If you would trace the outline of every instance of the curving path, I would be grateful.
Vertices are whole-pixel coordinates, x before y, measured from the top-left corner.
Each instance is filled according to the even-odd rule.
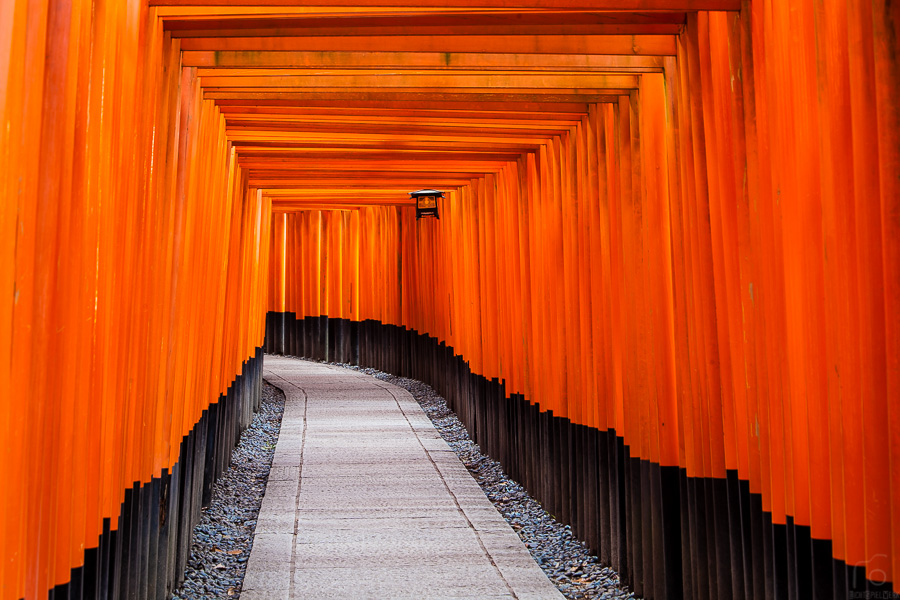
[[[523,600],[563,598],[533,560],[513,530],[504,521],[407,391],[354,371],[302,360],[266,355],[265,378],[286,393],[285,413],[241,594],[243,600],[351,598],[470,599],[516,598]]]

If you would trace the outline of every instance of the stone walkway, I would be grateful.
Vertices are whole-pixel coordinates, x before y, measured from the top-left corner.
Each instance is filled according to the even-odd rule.
[[[284,416],[241,595],[243,600],[310,598],[371,599],[407,598],[416,600],[453,598],[478,599],[513,598],[527,600],[563,598],[528,553],[519,538],[489,502],[483,492],[407,391],[358,372],[316,363],[267,355],[264,360],[266,380],[285,391],[286,401]]]

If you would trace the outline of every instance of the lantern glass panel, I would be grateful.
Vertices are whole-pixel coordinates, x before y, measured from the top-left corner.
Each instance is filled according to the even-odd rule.
[[[444,197],[443,192],[436,190],[426,189],[413,192],[410,192],[410,196],[415,199],[416,205],[416,218],[418,219],[424,216],[431,216],[435,218],[439,218],[438,199]]]

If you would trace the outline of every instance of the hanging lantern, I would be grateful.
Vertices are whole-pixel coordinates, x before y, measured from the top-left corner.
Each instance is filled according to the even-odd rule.
[[[444,199],[443,192],[435,190],[426,189],[413,192],[410,192],[410,196],[416,201],[416,216],[417,220],[423,216],[433,216],[439,219],[438,207],[437,202],[438,198]]]

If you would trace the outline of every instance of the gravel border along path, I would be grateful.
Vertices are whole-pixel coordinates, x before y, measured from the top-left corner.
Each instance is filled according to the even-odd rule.
[[[536,561],[563,594],[571,600],[633,599],[634,595],[620,581],[614,570],[601,564],[572,533],[571,529],[555,520],[517,483],[506,476],[498,462],[482,454],[461,423],[442,398],[429,386],[417,380],[399,377],[373,369],[338,363],[328,363],[362,372],[406,389],[422,407],[441,435],[454,450],[498,510],[518,534]],[[261,407],[250,427],[242,433],[240,441],[233,454],[231,466],[215,485],[210,506],[204,510],[200,522],[195,528],[184,583],[174,593],[171,600],[185,600],[239,597],[259,512],[280,428],[284,405],[284,393],[279,389],[264,381]]]
[[[327,363],[359,371],[403,388],[410,392],[426,413],[442,437],[456,453],[497,509],[517,533],[548,577],[567,598],[575,600],[615,599],[622,600],[635,598],[613,569],[601,564],[582,542],[575,538],[569,526],[559,523],[520,485],[505,474],[500,463],[480,452],[480,448],[470,438],[465,428],[443,398],[428,385],[420,381],[396,376],[374,369],[339,363]]]
[[[203,510],[200,521],[194,529],[190,555],[185,572],[185,580],[172,596],[172,600],[185,600],[239,597],[253,540],[257,520],[281,426],[285,397],[281,390],[264,381],[260,408],[249,427],[243,432],[232,456],[231,466],[214,485],[210,505]]]

